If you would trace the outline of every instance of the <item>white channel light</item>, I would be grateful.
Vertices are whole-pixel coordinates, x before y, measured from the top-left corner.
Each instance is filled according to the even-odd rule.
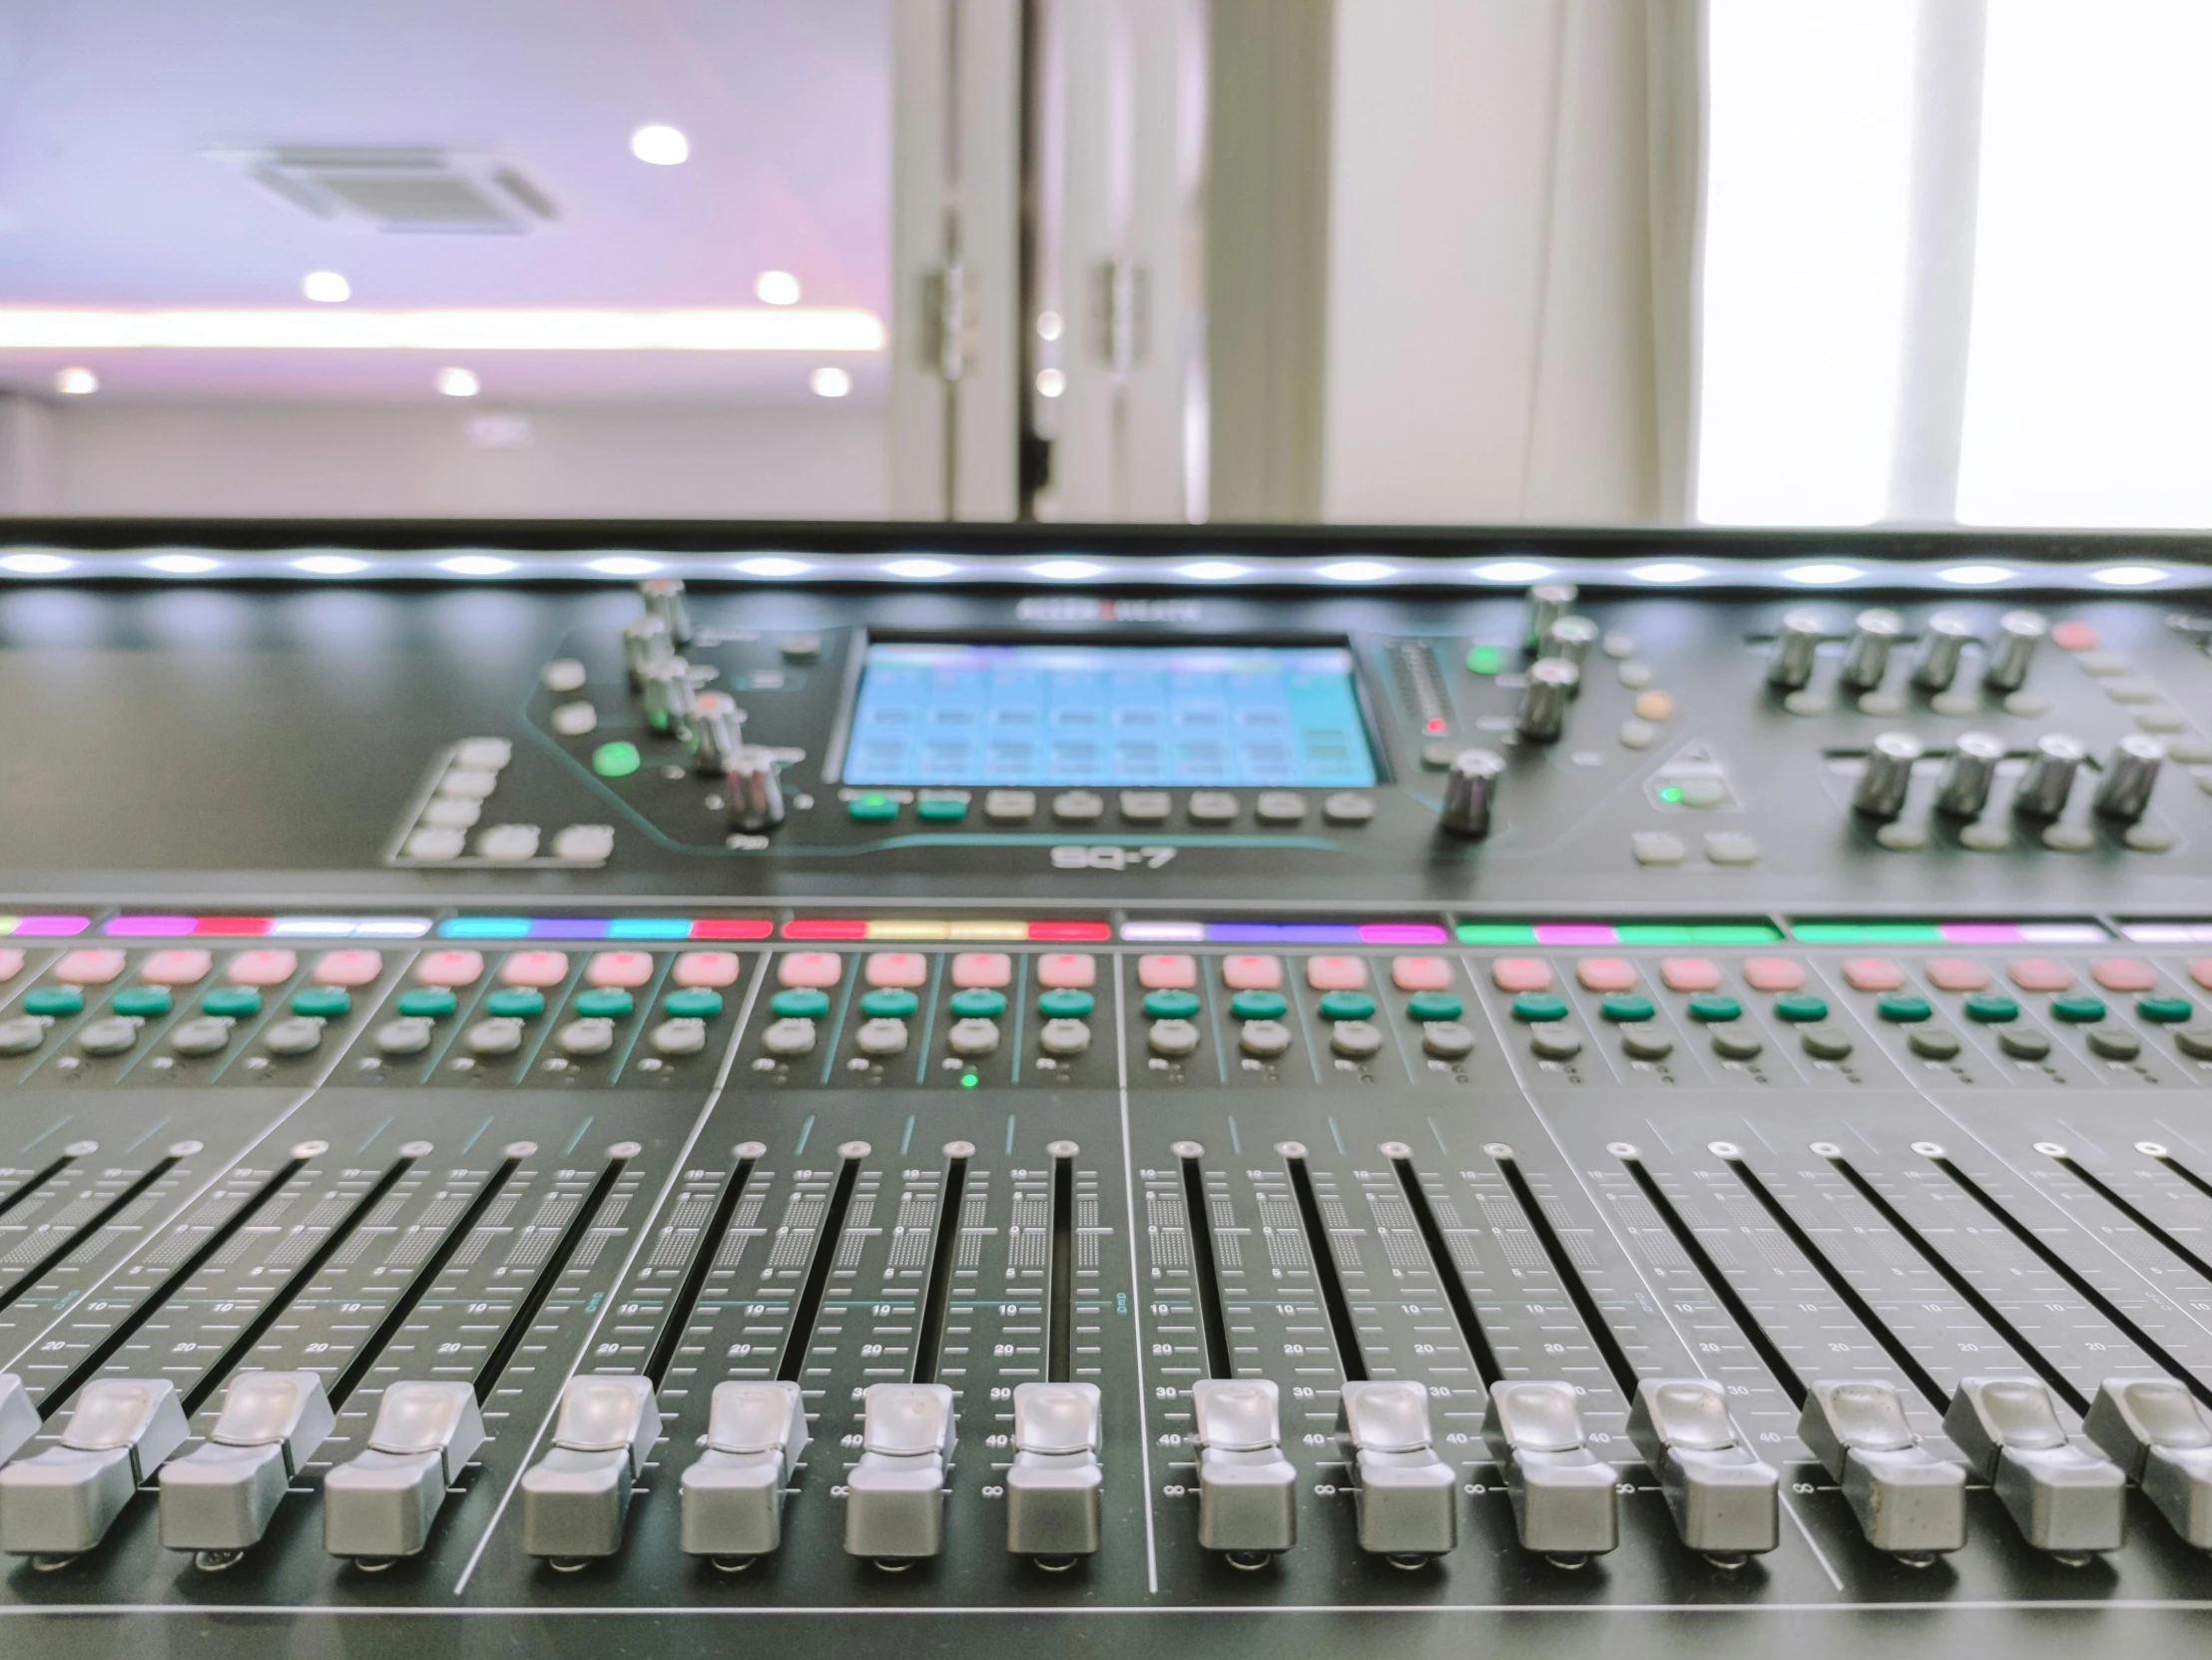
[[[2152,585],[2167,579],[2169,572],[2157,567],[2134,565],[2102,568],[2091,573],[2092,580],[2103,585],[2117,587],[2138,587]]]
[[[368,568],[366,561],[339,555],[311,555],[291,561],[292,568],[316,576],[343,576],[356,574]]]
[[[220,569],[220,562],[214,559],[192,554],[163,554],[144,560],[146,568],[167,574],[180,575],[197,575]]]
[[[1474,568],[1471,574],[1479,580],[1497,583],[1519,583],[1540,581],[1552,575],[1552,567],[1531,561],[1506,560],[1491,562]]]
[[[1320,567],[1318,574],[1329,581],[1357,583],[1384,580],[1395,574],[1394,567],[1380,562],[1354,560],[1338,562]]]
[[[630,151],[635,158],[650,165],[667,167],[681,165],[688,160],[690,152],[689,138],[678,128],[665,124],[648,124],[635,130],[630,137]]]
[[[790,306],[798,303],[802,296],[801,284],[796,275],[782,271],[766,271],[758,277],[755,286],[756,296],[764,303],[780,306]]]
[[[852,384],[849,372],[833,364],[813,369],[809,377],[810,388],[818,395],[827,398],[840,398],[850,393]]]
[[[0,557],[0,569],[23,575],[43,575],[58,574],[74,568],[74,562],[64,557],[48,554],[27,553]]]
[[[476,396],[481,390],[480,378],[466,367],[448,366],[439,369],[433,378],[434,387],[440,394],[452,397],[463,398]]]
[[[1628,574],[1639,581],[1657,584],[1678,584],[1696,581],[1708,574],[1706,567],[1690,563],[1662,561],[1630,568]]]
[[[806,574],[812,567],[805,561],[780,557],[759,557],[736,562],[733,569],[744,575],[766,578],[791,578]]]
[[[0,350],[206,349],[416,350],[460,354],[488,351],[880,351],[887,340],[884,325],[873,313],[858,307],[532,308],[169,308],[0,305]]]
[[[589,569],[602,574],[620,577],[646,577],[662,569],[660,561],[633,556],[613,556],[589,562]]]
[[[1079,581],[1091,579],[1105,573],[1105,567],[1089,561],[1074,559],[1055,559],[1037,562],[1028,567],[1030,574],[1052,581]]]
[[[1969,564],[1946,568],[1936,573],[1939,581],[1958,586],[1987,586],[2008,580],[2015,574],[2010,568],[1991,564]]]
[[[472,577],[492,577],[506,574],[516,569],[516,562],[485,555],[460,555],[440,561],[437,568],[456,575]]]
[[[956,568],[946,561],[923,558],[906,558],[887,562],[881,568],[888,574],[903,578],[921,580],[951,576]]]
[[[342,303],[350,299],[352,291],[348,279],[338,272],[316,271],[305,275],[301,281],[301,293],[310,301],[327,304]]]
[[[1192,562],[1176,567],[1177,574],[1187,580],[1205,582],[1233,581],[1248,574],[1249,567],[1229,561],[1202,560]]]
[[[1812,563],[1787,569],[1780,573],[1784,581],[1807,586],[1830,586],[1853,581],[1867,574],[1861,567],[1839,563]]]

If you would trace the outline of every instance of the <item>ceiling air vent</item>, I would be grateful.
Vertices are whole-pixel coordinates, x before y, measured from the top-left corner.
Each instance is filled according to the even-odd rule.
[[[559,213],[549,197],[508,162],[493,155],[452,151],[430,146],[283,146],[264,150],[215,152],[214,158],[238,169],[279,197],[317,218],[364,229],[401,233],[520,234],[556,220]]]

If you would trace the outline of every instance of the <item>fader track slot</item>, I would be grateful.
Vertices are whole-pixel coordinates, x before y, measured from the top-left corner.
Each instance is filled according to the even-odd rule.
[[[501,1375],[521,1345],[537,1315],[554,1290],[574,1254],[626,1168],[628,1160],[618,1157],[610,1159],[597,1177],[514,1312],[473,1382],[478,1401],[488,1399]]]
[[[171,1155],[154,1164],[99,1211],[69,1233],[64,1240],[0,1292],[0,1310],[9,1307],[82,1246],[139,1197],[169,1173],[181,1160]],[[272,1180],[281,1183],[299,1166],[296,1160]],[[267,1196],[267,1189],[252,1202],[257,1205]]]
[[[759,1161],[752,1157],[741,1157],[726,1181],[709,1220],[701,1230],[684,1277],[669,1310],[644,1372],[659,1390],[688,1329],[726,1235]]]
[[[1179,1153],[1180,1171],[1189,1232],[1194,1275],[1202,1321],[1207,1378],[1225,1379],[1233,1376],[1227,1320],[1219,1277],[1219,1263],[1212,1233],[1203,1167],[1196,1152]]]
[[[1495,1160],[1517,1203],[1606,1366],[1624,1394],[1633,1396],[1640,1380],[1618,1340],[1572,1262],[1571,1255],[1514,1157],[1503,1155]]]
[[[2084,1184],[2146,1234],[2208,1281],[2212,1281],[2212,1264],[2072,1157],[2058,1154],[2053,1161]]]
[[[1050,1259],[1047,1313],[1047,1380],[1055,1383],[1073,1381],[1072,1346],[1074,1312],[1075,1249],[1075,1207],[1073,1154],[1061,1150],[1054,1153],[1050,1193]]]
[[[847,1154],[840,1161],[818,1232],[801,1294],[795,1308],[776,1376],[780,1382],[797,1383],[802,1379],[813,1334],[825,1299],[831,1268],[842,1240],[843,1226],[860,1170],[859,1156]]]
[[[1368,1368],[1338,1266],[1336,1255],[1305,1156],[1296,1153],[1287,1155],[1285,1160],[1298,1210],[1317,1272],[1321,1295],[1332,1330],[1341,1368],[1347,1382],[1362,1382],[1368,1379]]]
[[[72,1155],[64,1154],[30,1176],[0,1198],[0,1217],[4,1217],[18,1205],[36,1194],[47,1184],[74,1162]]]
[[[912,1382],[922,1383],[935,1382],[950,1303],[968,1169],[968,1156],[963,1153],[949,1153],[941,1184],[929,1270],[913,1361]]]
[[[1417,1174],[1408,1158],[1396,1157],[1391,1160],[1394,1175],[1410,1209],[1428,1255],[1437,1282],[1472,1358],[1485,1390],[1504,1377],[1454,1261],[1447,1238]]]

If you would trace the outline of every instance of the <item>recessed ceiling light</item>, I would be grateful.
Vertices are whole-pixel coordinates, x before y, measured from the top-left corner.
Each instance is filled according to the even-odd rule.
[[[166,554],[152,557],[144,561],[146,567],[166,574],[189,575],[205,573],[219,569],[219,560],[191,554]]]
[[[1231,581],[1248,574],[1249,567],[1228,561],[1201,560],[1176,567],[1178,575],[1190,580],[1205,582]]]
[[[1673,584],[1695,581],[1708,574],[1705,567],[1683,562],[1658,562],[1632,568],[1629,574],[1640,581],[1662,584]]]
[[[29,575],[57,574],[73,568],[74,562],[64,557],[48,554],[27,553],[0,557],[0,567],[12,572]]]
[[[53,382],[56,392],[66,395],[86,395],[96,392],[100,386],[99,377],[89,368],[78,366],[60,368],[54,375]]]
[[[1938,580],[1954,585],[1969,586],[1983,586],[2007,581],[2014,574],[2008,567],[1986,564],[1952,566],[1936,573]]]
[[[784,578],[801,576],[812,568],[809,564],[800,560],[781,557],[759,557],[736,562],[733,568],[742,574],[766,578]]]
[[[511,572],[516,568],[515,562],[490,556],[478,555],[460,555],[440,561],[439,568],[456,575],[478,577],[498,576]]]
[[[464,367],[449,366],[439,369],[434,377],[434,386],[439,393],[452,397],[463,398],[475,396],[481,389],[481,382],[475,373]]]
[[[840,398],[848,394],[851,389],[851,377],[842,367],[827,366],[814,369],[809,378],[810,387],[817,395],[827,398]]]
[[[307,299],[322,303],[342,303],[351,297],[350,283],[344,276],[335,272],[319,271],[308,273],[301,280],[301,291]]]
[[[677,166],[687,161],[691,152],[686,134],[675,127],[663,124],[649,124],[634,131],[630,139],[630,151],[636,159],[654,166]]]
[[[640,577],[650,575],[662,568],[660,561],[634,556],[613,556],[589,562],[589,568],[602,574],[621,577]]]
[[[1552,567],[1535,562],[1510,560],[1492,562],[1475,568],[1472,573],[1479,580],[1501,583],[1514,583],[1538,581],[1552,574]]]
[[[1066,374],[1057,367],[1048,367],[1039,371],[1035,378],[1036,388],[1040,396],[1050,399],[1060,397],[1066,389]]]
[[[1105,567],[1092,562],[1078,559],[1053,559],[1039,562],[1028,567],[1031,574],[1048,580],[1067,581],[1084,580],[1104,574]]]
[[[2101,584],[2120,587],[2132,587],[2150,585],[2165,580],[2169,573],[2161,568],[2146,566],[2115,566],[2097,570],[2091,573],[2093,580]]]
[[[782,306],[796,304],[802,296],[801,284],[794,274],[781,271],[769,271],[761,274],[756,281],[756,295],[764,303]]]
[[[291,561],[293,568],[309,574],[325,576],[343,576],[357,573],[367,568],[366,562],[358,559],[335,555],[311,555]]]
[[[1865,574],[1863,568],[1841,563],[1813,563],[1789,568],[1781,573],[1783,579],[1792,583],[1811,586],[1825,586],[1853,581]]]
[[[62,351],[126,349],[391,349],[459,355],[483,351],[880,351],[887,337],[881,319],[859,307],[769,308],[757,306],[636,308],[560,307],[379,308],[370,307],[191,308],[0,306],[0,348]]]
[[[1343,582],[1366,582],[1382,580],[1395,574],[1392,566],[1373,561],[1352,560],[1337,562],[1320,568],[1318,574],[1327,580]]]
[[[924,558],[905,558],[886,562],[882,568],[887,574],[910,579],[928,579],[952,575],[956,567],[946,561]]]

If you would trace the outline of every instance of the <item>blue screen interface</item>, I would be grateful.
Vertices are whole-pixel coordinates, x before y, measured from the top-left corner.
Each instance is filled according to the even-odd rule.
[[[861,786],[1362,787],[1378,782],[1355,691],[1353,654],[1341,647],[1106,647],[883,642],[868,646],[842,771],[844,783]]]

